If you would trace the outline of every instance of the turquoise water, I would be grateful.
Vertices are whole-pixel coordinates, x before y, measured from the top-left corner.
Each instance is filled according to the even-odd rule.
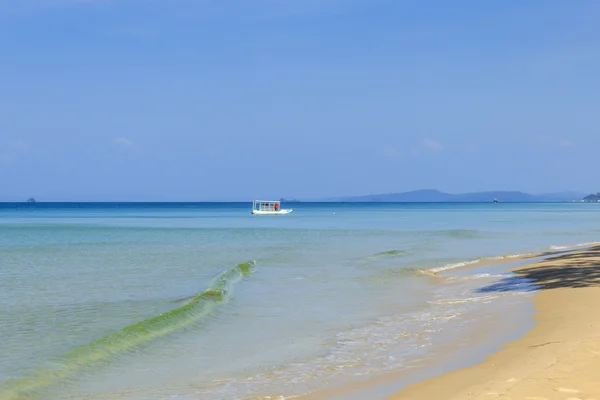
[[[420,271],[445,270],[482,257],[510,256],[593,242],[600,240],[600,210],[596,204],[384,204],[296,203],[288,216],[251,216],[249,204],[39,204],[32,206],[0,203],[0,394],[0,399],[120,398],[125,399],[201,398],[230,399],[305,393],[371,375],[409,367],[473,325],[473,315],[486,307],[512,307],[528,298],[529,290],[501,295],[476,294],[476,288],[500,278],[494,274],[478,274],[476,269],[466,277],[436,277]]]

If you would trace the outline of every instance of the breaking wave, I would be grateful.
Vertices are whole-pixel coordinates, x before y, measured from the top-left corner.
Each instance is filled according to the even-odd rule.
[[[183,329],[201,321],[205,317],[217,306],[227,301],[231,296],[234,285],[247,275],[253,273],[255,262],[241,263],[235,267],[223,272],[212,280],[208,288],[192,297],[179,307],[159,315],[130,325],[118,331],[77,347],[52,362],[52,366],[38,370],[28,377],[6,382],[0,389],[0,400],[14,400],[44,398],[42,391],[62,381],[73,377],[78,373],[85,369],[124,353],[130,352],[151,341]]]

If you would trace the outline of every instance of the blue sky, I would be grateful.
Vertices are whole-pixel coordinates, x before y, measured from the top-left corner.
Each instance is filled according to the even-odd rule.
[[[600,140],[600,3],[594,1],[294,0],[0,0],[0,200],[27,195],[50,200],[242,200],[287,197],[313,198],[434,188],[451,192],[490,190],[522,190],[536,193],[567,190],[599,191],[597,164]]]

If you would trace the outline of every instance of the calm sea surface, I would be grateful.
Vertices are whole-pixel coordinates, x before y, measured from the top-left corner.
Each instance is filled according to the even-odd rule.
[[[592,204],[372,204],[305,203],[285,204],[295,210],[288,216],[250,216],[250,204],[37,204],[33,206],[0,203],[0,399],[219,399],[280,398],[346,383],[365,376],[408,368],[435,352],[438,347],[460,338],[477,323],[474,316],[487,308],[515,307],[528,299],[530,290],[512,290],[506,293],[486,293],[477,290],[502,278],[502,274],[478,273],[478,269],[451,277],[451,267],[472,260],[542,251],[600,240],[600,205]],[[426,273],[432,269],[445,270],[439,277]]]

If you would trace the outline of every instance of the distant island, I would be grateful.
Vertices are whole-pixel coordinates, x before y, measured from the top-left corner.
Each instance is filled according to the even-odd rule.
[[[589,195],[584,197],[583,200],[585,202],[593,202],[595,203],[600,202],[600,192],[598,193]]]
[[[295,199],[289,199],[281,198],[280,201],[282,203],[299,202],[299,200]]]
[[[352,196],[333,198],[328,199],[328,201],[337,202],[429,202],[433,203],[437,202],[441,203],[452,202],[471,202],[488,203],[497,202],[501,203],[514,202],[524,203],[547,202],[567,202],[580,201],[585,195],[584,193],[568,192],[541,194],[536,195],[517,191],[497,191],[477,192],[458,194],[453,194],[431,189],[425,189],[406,192],[357,196]]]

